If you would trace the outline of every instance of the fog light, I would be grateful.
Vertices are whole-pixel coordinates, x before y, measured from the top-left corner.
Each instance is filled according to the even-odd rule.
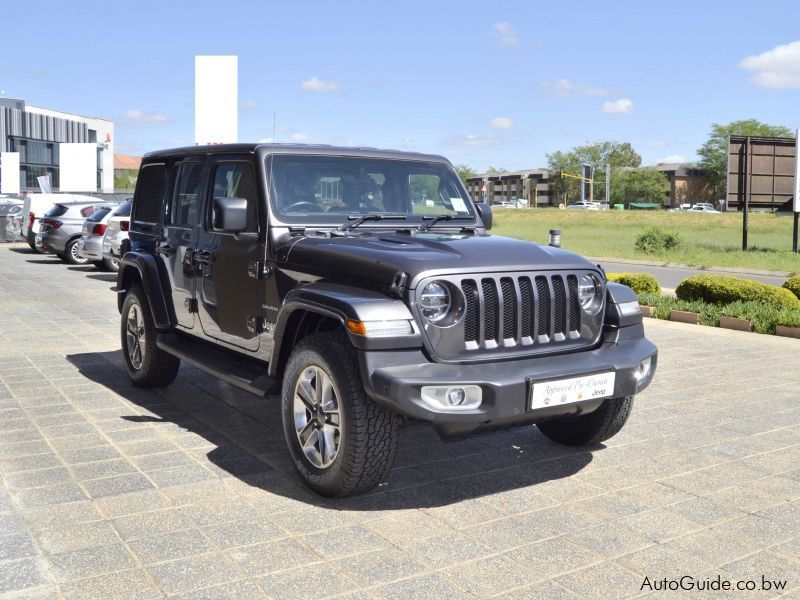
[[[634,372],[637,382],[642,382],[649,376],[651,367],[651,357],[648,357],[641,362],[636,368]]]
[[[454,411],[473,409],[481,405],[482,399],[482,390],[480,386],[476,385],[444,385],[440,386],[423,386],[421,389],[421,399],[432,408],[437,411],[448,410]]]

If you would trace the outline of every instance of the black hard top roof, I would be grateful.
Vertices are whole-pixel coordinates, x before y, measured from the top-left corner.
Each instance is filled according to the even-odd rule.
[[[181,156],[200,155],[237,154],[250,153],[262,155],[271,154],[292,154],[342,156],[354,156],[374,158],[427,161],[450,163],[444,156],[430,154],[364,147],[349,147],[315,144],[238,143],[230,144],[192,146],[161,150],[147,153],[143,156],[143,160],[148,161],[155,159]]]

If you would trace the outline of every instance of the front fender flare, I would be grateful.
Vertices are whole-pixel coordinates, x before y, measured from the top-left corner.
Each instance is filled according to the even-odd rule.
[[[314,313],[334,320],[340,323],[355,348],[372,350],[385,349],[413,348],[422,347],[422,337],[411,312],[404,302],[376,291],[339,284],[320,282],[299,287],[288,293],[280,309],[275,328],[273,349],[270,364],[270,374],[275,374],[278,369],[283,346],[294,343],[294,336],[287,329],[292,314],[299,310]],[[411,322],[413,333],[408,335],[373,338],[351,333],[345,325],[348,320],[362,321],[407,320]]]
[[[174,327],[177,322],[171,301],[168,300],[155,257],[147,253],[135,252],[127,252],[120,261],[117,289],[118,297],[118,307],[121,313],[125,295],[128,291],[126,282],[130,280],[131,269],[137,274],[145,293],[147,300],[156,328],[160,330],[168,330]]]

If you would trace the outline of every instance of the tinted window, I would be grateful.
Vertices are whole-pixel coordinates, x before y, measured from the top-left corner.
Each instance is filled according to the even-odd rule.
[[[213,187],[212,193],[214,198],[225,197],[230,198],[234,197],[246,199],[248,215],[246,232],[256,232],[258,228],[257,213],[257,195],[253,171],[250,165],[246,163],[223,163],[217,165],[214,170]]]
[[[97,207],[94,211],[87,219],[87,221],[92,222],[99,222],[111,211],[111,207]]]
[[[95,207],[93,206],[88,206],[81,209],[80,208],[80,213],[82,217],[88,217],[94,214],[95,212]]]
[[[152,164],[143,166],[139,175],[135,194],[136,202],[136,212],[134,216],[135,220],[151,223],[158,223],[162,214],[165,189],[165,164]]]
[[[46,212],[44,216],[51,218],[61,216],[67,212],[68,208],[66,205],[60,204],[56,204]]]
[[[177,176],[170,221],[173,225],[189,227],[197,224],[199,191],[202,175],[202,165],[198,163],[187,163],[179,165]]]
[[[131,213],[132,203],[131,201],[126,201],[120,205],[118,209],[115,211],[114,216],[118,216],[122,217],[126,216],[130,216]]]

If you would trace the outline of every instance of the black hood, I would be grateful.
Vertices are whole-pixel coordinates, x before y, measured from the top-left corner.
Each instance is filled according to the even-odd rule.
[[[409,287],[414,288],[420,276],[478,272],[521,271],[575,269],[597,269],[595,265],[579,255],[564,250],[516,239],[498,236],[465,234],[420,233],[412,236],[392,233],[365,233],[336,237],[310,236],[290,239],[278,250],[278,259],[292,270],[310,272],[323,276],[340,276],[371,280],[381,284],[389,284],[399,270],[409,275]]]

